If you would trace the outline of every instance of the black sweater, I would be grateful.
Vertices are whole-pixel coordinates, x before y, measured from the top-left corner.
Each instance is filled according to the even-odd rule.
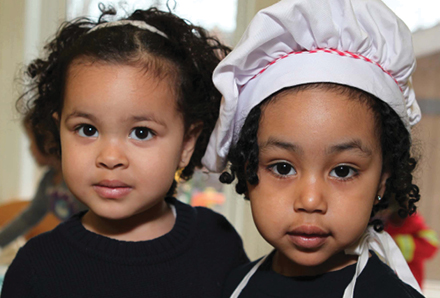
[[[316,276],[288,277],[278,274],[271,269],[272,265],[272,254],[253,275],[239,296],[239,298],[261,298],[265,297],[290,298],[342,298],[345,289],[355,275],[356,263],[339,270]],[[410,286],[401,281],[390,268],[379,259],[376,254],[372,253],[365,268],[356,280],[354,295],[355,298],[423,298],[423,296]],[[227,298],[231,295],[237,286],[254,265],[258,261],[241,266],[233,271],[228,278],[225,286],[224,293],[222,297]]]
[[[52,231],[38,236],[30,240],[18,253],[5,275],[1,298],[18,297],[104,297],[108,298],[115,297],[121,298],[138,297],[219,297],[224,280],[230,270],[248,261],[242,246],[242,241],[234,229],[224,217],[206,208],[194,208],[170,198],[168,202],[175,205],[177,214],[176,222],[172,230],[166,235],[149,241],[129,242],[114,240],[91,232],[85,229],[81,223],[82,213],[61,224]]]

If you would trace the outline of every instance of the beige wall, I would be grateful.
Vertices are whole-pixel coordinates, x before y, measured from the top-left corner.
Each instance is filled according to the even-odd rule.
[[[19,195],[20,173],[20,156],[16,153],[20,152],[22,140],[20,127],[16,120],[16,115],[13,101],[17,97],[17,93],[13,85],[13,80],[20,62],[23,61],[24,53],[23,46],[25,0],[2,0],[0,3],[0,104],[0,200],[4,200],[11,197],[15,197]]]
[[[22,131],[19,116],[15,109],[15,101],[20,92],[20,85],[13,82],[24,64],[37,56],[45,40],[51,35],[55,33],[58,26],[65,16],[65,0],[0,0],[0,7],[0,140],[0,202],[19,197],[28,197],[33,193],[36,179],[36,170],[27,148],[28,146],[27,140]]]
[[[429,53],[423,50],[417,60],[417,68],[413,77],[413,82],[417,97],[419,102],[422,107],[422,121],[415,127],[414,132],[415,147],[421,157],[417,174],[417,183],[420,187],[421,199],[419,203],[419,212],[425,219],[427,224],[436,231],[440,237],[440,186],[439,182],[440,172],[440,45],[436,50],[431,45]],[[426,278],[431,279],[440,280],[440,253],[433,259],[427,263]],[[422,44],[433,40],[431,39],[421,39],[420,36],[426,36],[426,32],[417,32],[414,39]],[[434,29],[439,33],[440,26],[434,28],[428,29],[428,33],[432,33]],[[429,105],[425,105],[428,101]]]
[[[418,211],[424,218],[427,224],[440,235],[440,183],[439,185],[440,169],[440,115],[424,115],[421,121],[415,130],[414,136],[418,151],[421,155],[421,159],[419,163],[419,168],[417,172],[417,183],[420,187],[421,199],[418,205]],[[426,278],[431,279],[440,280],[440,254],[437,254],[434,259],[428,261],[426,269]]]

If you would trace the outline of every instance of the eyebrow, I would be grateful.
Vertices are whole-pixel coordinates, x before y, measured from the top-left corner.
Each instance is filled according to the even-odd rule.
[[[372,155],[372,150],[366,146],[364,146],[364,145],[360,139],[354,139],[349,141],[337,144],[330,147],[326,150],[326,153],[330,155],[332,154],[350,150],[358,150],[363,154],[361,155],[370,156]]]
[[[162,120],[156,117],[153,116],[155,115],[134,115],[128,118],[135,122],[147,121],[151,122],[155,122],[163,126],[166,126],[165,122]]]
[[[65,120],[66,121],[67,121],[71,118],[79,117],[89,119],[93,121],[96,121],[97,119],[94,115],[87,113],[79,111],[74,111],[68,115],[67,116]]]
[[[146,121],[155,122],[163,126],[166,126],[164,122],[164,121],[155,117],[151,115],[134,115],[128,118],[129,121],[137,122]],[[89,119],[95,122],[98,121],[98,118],[92,114],[84,112],[78,111],[74,111],[67,116],[65,121],[67,121],[71,118],[78,117]]]
[[[273,147],[278,148],[297,153],[301,154],[303,153],[303,149],[297,145],[293,143],[289,142],[286,142],[273,137],[269,137],[269,139],[264,143],[259,146],[261,151],[263,151]]]
[[[326,154],[330,155],[332,154],[339,153],[345,151],[353,150],[360,151],[361,155],[368,156],[372,156],[372,150],[369,148],[363,145],[362,141],[358,139],[354,139],[349,141],[330,146],[326,151]],[[273,147],[278,148],[303,155],[304,151],[300,146],[290,142],[286,142],[273,137],[269,137],[269,138],[266,142],[259,145],[261,151],[269,149]]]

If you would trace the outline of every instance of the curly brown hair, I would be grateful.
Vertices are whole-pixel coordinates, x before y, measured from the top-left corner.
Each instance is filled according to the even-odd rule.
[[[52,137],[41,140],[48,153],[61,155],[61,147],[58,127],[52,116],[55,113],[61,114],[63,106],[63,96],[67,71],[72,62],[81,59],[93,62],[97,61],[107,63],[141,66],[152,75],[160,79],[168,78],[171,90],[176,94],[178,111],[182,112],[186,133],[191,125],[200,125],[201,132],[189,164],[181,172],[180,177],[185,180],[190,179],[196,167],[201,167],[201,159],[204,153],[212,130],[218,115],[221,96],[214,86],[211,79],[213,70],[223,57],[229,53],[230,49],[211,36],[202,28],[194,25],[170,12],[161,11],[155,8],[144,10],[137,10],[125,19],[143,21],[166,34],[167,38],[155,33],[129,25],[105,27],[89,32],[93,28],[105,22],[108,17],[117,13],[114,9],[104,11],[98,21],[82,18],[63,23],[56,35],[45,47],[45,58],[37,59],[31,62],[26,69],[24,76],[29,82],[26,92],[17,100],[17,108],[24,113],[29,115],[34,130],[44,136],[48,131]],[[176,183],[174,183],[168,194],[174,193]]]
[[[378,211],[388,208],[391,200],[395,200],[400,207],[399,214],[403,218],[414,213],[416,209],[415,203],[420,200],[419,187],[413,183],[413,172],[417,164],[417,159],[411,156],[411,137],[400,118],[388,104],[368,93],[352,87],[330,83],[315,83],[296,86],[281,90],[269,97],[253,108],[247,117],[241,130],[238,141],[230,150],[228,156],[230,163],[230,172],[223,172],[219,179],[223,183],[230,184],[237,178],[236,190],[237,194],[244,194],[247,200],[247,183],[254,185],[258,184],[259,180],[257,173],[259,161],[259,150],[257,136],[262,112],[269,102],[277,99],[280,94],[284,92],[301,91],[313,89],[318,89],[326,91],[334,91],[345,95],[349,98],[363,102],[374,112],[376,131],[380,141],[383,159],[383,171],[388,171],[390,175],[386,182],[386,188],[383,198],[373,207],[370,224],[378,231],[384,230],[384,223],[378,218],[373,218]]]

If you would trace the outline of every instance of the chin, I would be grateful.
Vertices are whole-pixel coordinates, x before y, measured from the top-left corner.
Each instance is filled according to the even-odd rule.
[[[326,259],[322,258],[305,257],[303,258],[299,258],[297,263],[296,261],[295,263],[301,266],[307,267],[311,267],[311,268],[319,266],[325,263]]]
[[[310,267],[314,267],[319,266],[323,264],[329,259],[328,256],[323,255],[318,252],[304,252],[298,251],[294,254],[285,254],[286,257],[293,263],[299,266]]]
[[[120,209],[122,208],[117,208],[113,209],[107,208],[104,210],[97,208],[91,208],[94,214],[104,219],[113,220],[121,220],[129,218],[135,214],[130,212],[123,210]]]

